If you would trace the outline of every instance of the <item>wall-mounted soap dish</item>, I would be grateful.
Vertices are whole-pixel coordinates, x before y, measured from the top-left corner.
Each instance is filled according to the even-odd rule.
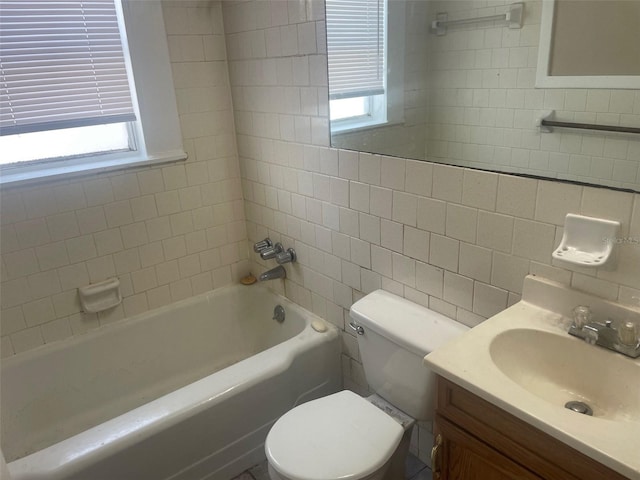
[[[553,258],[560,261],[583,267],[601,268],[603,267],[610,268],[614,257],[613,253],[620,224],[620,222],[572,214],[566,214],[564,232],[560,245],[552,253]]]
[[[122,301],[121,293],[119,288],[120,284],[118,278],[112,278],[101,282],[81,287],[78,289],[81,306],[83,311],[91,313],[99,312],[119,305]]]

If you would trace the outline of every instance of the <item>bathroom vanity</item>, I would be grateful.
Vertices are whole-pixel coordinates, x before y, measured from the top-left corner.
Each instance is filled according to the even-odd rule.
[[[610,469],[536,428],[442,377],[438,376],[437,385],[437,407],[434,428],[435,443],[432,458],[434,479],[449,480],[481,479],[486,480],[512,480],[516,478],[523,480],[628,480],[628,478]]]
[[[526,276],[522,300],[426,356],[423,364],[438,375],[437,402],[433,459],[434,478],[456,480],[478,479],[485,480],[530,479],[555,480],[640,480],[640,359],[595,345],[589,335],[574,337],[576,306],[589,306],[595,322],[603,322],[599,335],[613,331],[626,333],[627,324],[640,322],[640,309],[606,300],[537,276]]]

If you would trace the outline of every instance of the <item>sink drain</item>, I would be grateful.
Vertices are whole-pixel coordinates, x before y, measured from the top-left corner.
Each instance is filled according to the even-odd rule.
[[[565,408],[578,413],[586,415],[591,416],[593,415],[593,411],[586,403],[578,401],[570,401],[565,404]]]

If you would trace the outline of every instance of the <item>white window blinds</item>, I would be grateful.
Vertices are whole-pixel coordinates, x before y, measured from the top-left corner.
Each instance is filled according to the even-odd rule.
[[[384,94],[385,42],[385,0],[326,0],[326,14],[330,100]]]
[[[0,135],[4,135],[130,121],[135,120],[134,113],[114,0],[0,0]]]

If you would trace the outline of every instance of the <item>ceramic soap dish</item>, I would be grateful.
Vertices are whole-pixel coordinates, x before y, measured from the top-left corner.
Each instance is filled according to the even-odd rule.
[[[122,302],[122,298],[120,290],[120,281],[116,278],[113,278],[97,283],[78,288],[81,306],[84,312],[93,313],[98,312],[112,308],[118,305]]]
[[[620,226],[620,222],[572,214],[567,214],[565,220],[564,233],[560,244],[551,255],[554,259],[578,266],[596,268],[609,267],[612,261],[617,236]]]

